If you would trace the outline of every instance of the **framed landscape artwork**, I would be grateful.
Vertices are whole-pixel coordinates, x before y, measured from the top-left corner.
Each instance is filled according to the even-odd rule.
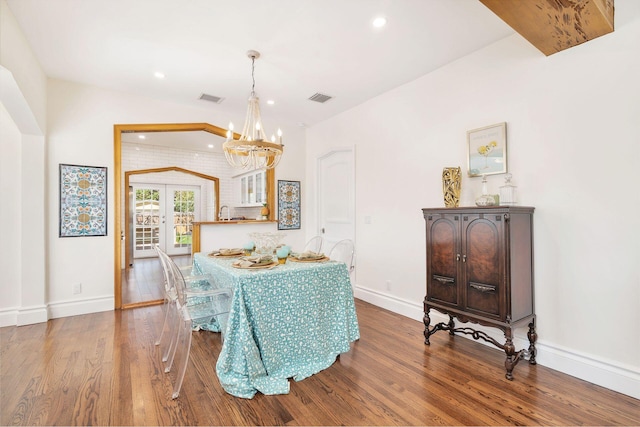
[[[82,166],[65,164],[59,164],[60,213],[59,222],[59,237],[107,236],[107,167]]]
[[[278,229],[283,230],[300,229],[300,199],[300,181],[292,181],[278,180]]]
[[[467,131],[468,154],[468,175],[471,177],[486,175],[498,174],[507,172],[506,122]]]

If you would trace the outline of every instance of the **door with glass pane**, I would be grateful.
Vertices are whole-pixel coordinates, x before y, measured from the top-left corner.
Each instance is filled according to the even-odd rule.
[[[199,210],[200,188],[196,186],[156,185],[151,184],[139,184],[133,186],[134,194],[134,245],[133,258],[155,257],[154,245],[158,244],[164,251],[171,255],[190,254],[191,250],[193,222],[199,220]]]
[[[167,205],[166,220],[166,231],[165,250],[169,255],[190,254],[191,250],[193,225],[193,221],[199,221],[199,207],[200,191],[199,187],[177,186],[167,186],[167,194],[171,202]]]
[[[134,248],[133,254],[135,258],[150,257],[155,256],[154,246],[164,240],[164,231],[165,227],[164,222],[165,215],[164,196],[164,185],[145,185],[133,185],[134,200],[133,224]]]

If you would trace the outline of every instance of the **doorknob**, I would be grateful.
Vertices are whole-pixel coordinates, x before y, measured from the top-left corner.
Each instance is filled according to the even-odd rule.
[[[324,234],[325,233],[325,229],[324,226],[321,230],[321,233]]]

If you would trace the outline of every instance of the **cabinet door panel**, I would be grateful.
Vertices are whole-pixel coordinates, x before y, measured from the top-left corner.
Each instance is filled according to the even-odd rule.
[[[469,282],[467,289],[467,308],[469,311],[480,312],[485,315],[490,315],[494,317],[500,317],[499,296],[497,291],[497,287],[483,283]]]
[[[482,218],[475,218],[466,225],[463,252],[465,256],[463,260],[466,267],[465,288],[465,295],[466,307],[470,310],[497,317],[501,317],[500,308],[501,294],[503,290],[503,279],[504,263],[503,265],[502,223],[495,222]]]
[[[458,282],[457,265],[457,256],[459,252],[457,244],[458,240],[458,225],[457,221],[442,218],[435,220],[431,225],[430,229],[431,239],[431,247],[427,248],[430,259],[427,284],[427,297],[432,300],[443,302],[457,306],[459,303]]]

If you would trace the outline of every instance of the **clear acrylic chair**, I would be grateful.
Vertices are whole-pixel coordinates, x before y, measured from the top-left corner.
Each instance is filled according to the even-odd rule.
[[[312,238],[306,243],[304,248],[304,252],[311,251],[317,253],[321,253],[322,250],[323,240],[322,236],[319,235]]]
[[[338,241],[330,250],[328,255],[331,260],[334,260],[344,262],[347,266],[348,271],[350,275],[354,268],[354,254],[355,250],[353,241],[349,239],[343,239],[345,240]]]
[[[216,319],[221,325],[223,335],[225,331],[227,319],[231,304],[233,293],[231,288],[212,289],[207,292],[207,298],[200,298],[197,303],[187,300],[188,296],[186,283],[180,270],[173,260],[169,258],[168,267],[168,277],[175,288],[177,297],[175,306],[177,315],[174,327],[174,336],[175,344],[172,348],[165,371],[170,372],[170,376],[174,377],[172,399],[178,398],[180,392],[189,359],[192,336],[192,326],[194,320],[209,320]],[[171,373],[171,368],[174,363],[177,368]]]
[[[175,264],[168,254],[161,249],[156,244],[155,249],[162,266],[164,281],[164,309],[165,315],[162,327],[155,343],[160,348],[163,362],[167,363],[169,358],[170,353],[175,345],[175,334],[173,330],[178,314],[176,306],[177,295],[174,283],[170,279],[169,263],[171,262]],[[178,267],[185,281],[187,297],[206,297],[214,287],[214,281],[211,276],[202,274],[195,275],[191,274],[192,266]],[[170,364],[164,368],[166,372],[170,369]]]

